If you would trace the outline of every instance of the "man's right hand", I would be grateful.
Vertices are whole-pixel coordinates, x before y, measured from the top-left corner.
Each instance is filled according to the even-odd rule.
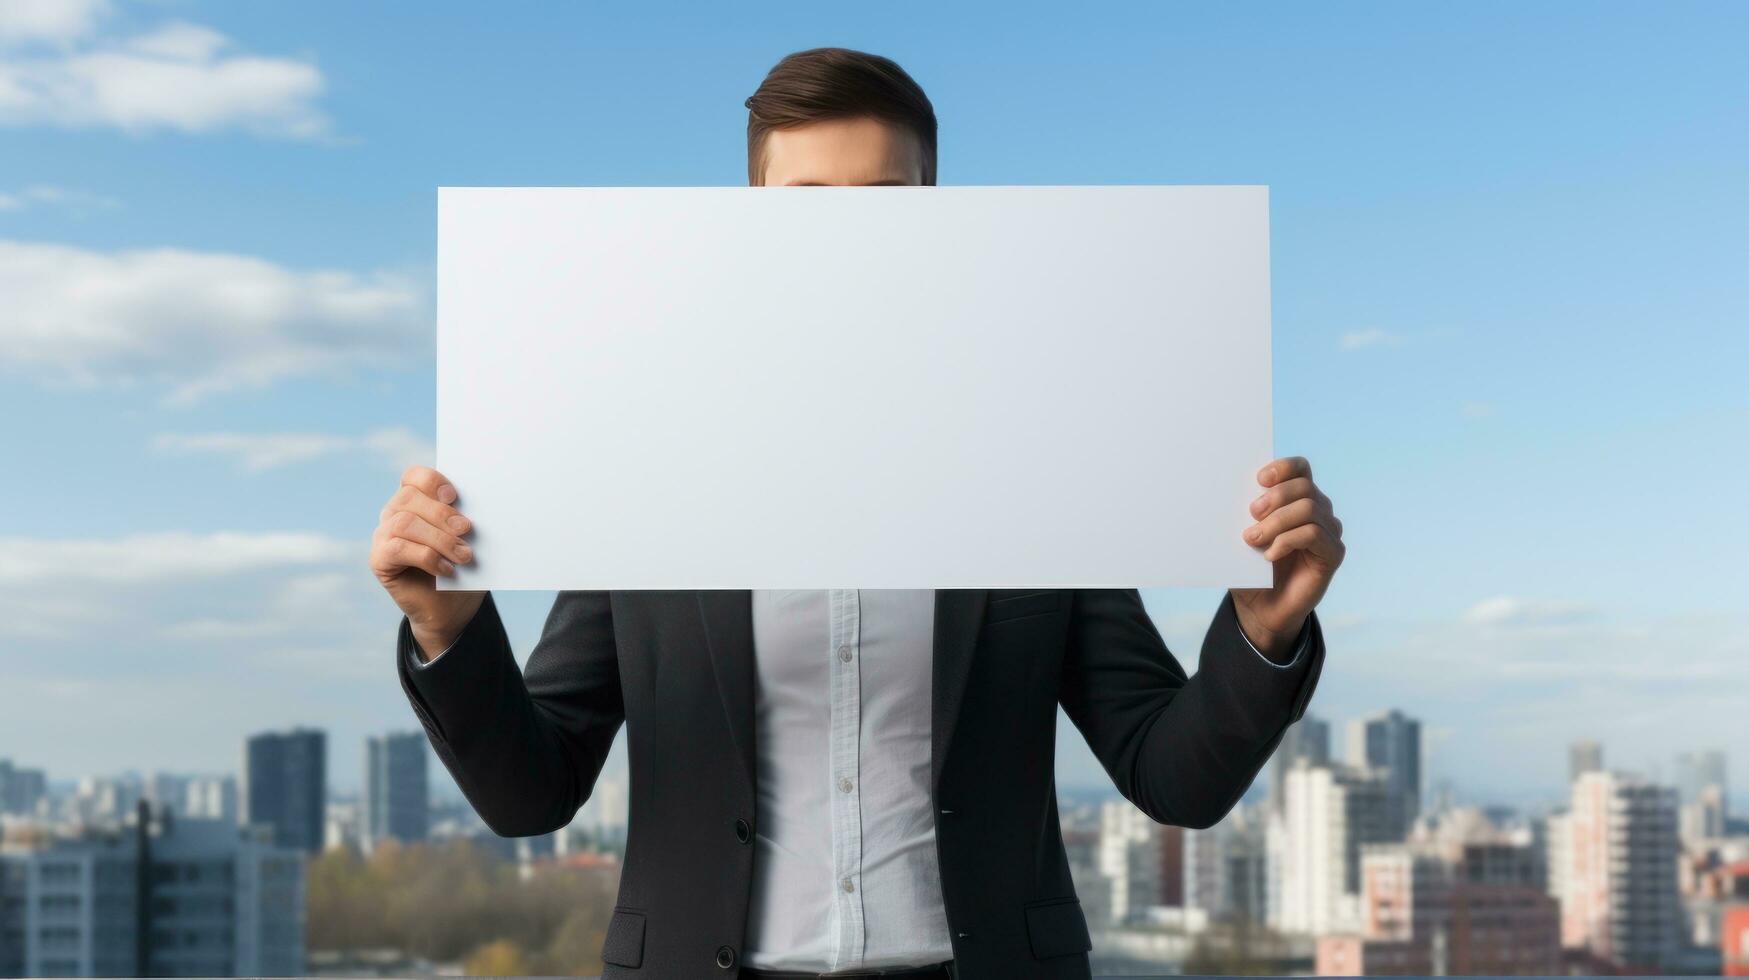
[[[458,492],[443,475],[428,467],[412,466],[403,473],[400,486],[383,509],[372,542],[369,565],[381,584],[407,617],[424,662],[434,658],[454,643],[483,603],[486,592],[437,591],[435,578],[454,575],[456,565],[472,562],[472,548],[461,538],[473,528],[470,521],[453,507]]]

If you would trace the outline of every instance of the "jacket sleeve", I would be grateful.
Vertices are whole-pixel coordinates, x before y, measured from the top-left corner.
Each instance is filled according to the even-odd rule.
[[[1063,707],[1124,796],[1158,822],[1194,828],[1213,826],[1233,808],[1275,749],[1289,725],[1302,718],[1321,670],[1325,650],[1316,614],[1310,616],[1298,644],[1298,654],[1286,665],[1275,664],[1256,651],[1241,631],[1230,593],[1224,597],[1204,639],[1197,671],[1189,678],[1165,645],[1134,590],[1076,590],[1061,695]]]
[[[609,598],[607,592],[563,592],[557,597],[525,671],[519,670],[493,599],[489,596],[455,643],[430,663],[420,663],[409,623],[402,621],[396,653],[400,681],[435,750],[477,812],[494,832],[506,837],[546,834],[567,825],[590,795],[624,714]]]

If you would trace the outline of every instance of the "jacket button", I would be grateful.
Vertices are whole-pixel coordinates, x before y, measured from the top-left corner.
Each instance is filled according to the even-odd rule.
[[[736,955],[734,949],[729,946],[725,945],[719,947],[716,953],[715,962],[718,967],[725,970],[731,969],[735,965]]]
[[[739,842],[746,844],[751,840],[752,835],[750,825],[743,819],[736,819],[734,826],[736,836]]]

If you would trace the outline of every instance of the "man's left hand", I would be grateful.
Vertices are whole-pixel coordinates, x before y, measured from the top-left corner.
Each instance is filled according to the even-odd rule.
[[[1314,484],[1309,462],[1300,456],[1274,460],[1259,471],[1257,480],[1265,489],[1249,506],[1254,523],[1243,532],[1243,538],[1273,564],[1273,589],[1231,589],[1241,629],[1258,650],[1273,657],[1287,657],[1309,614],[1324,595],[1345,554],[1341,521],[1335,517],[1330,499]]]

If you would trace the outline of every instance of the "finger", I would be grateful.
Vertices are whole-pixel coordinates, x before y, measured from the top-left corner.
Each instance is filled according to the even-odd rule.
[[[444,529],[456,535],[467,534],[472,528],[471,520],[452,507],[435,499],[413,486],[403,485],[392,497],[379,516],[379,523],[387,522],[392,515],[399,511],[410,511],[434,527]]]
[[[1329,501],[1308,477],[1297,477],[1264,490],[1250,505],[1250,512],[1255,520],[1260,520],[1270,513],[1298,499],[1311,498],[1327,508]]]
[[[470,546],[456,536],[433,526],[410,511],[405,510],[394,512],[383,524],[384,537],[401,538],[431,547],[456,564],[466,564],[471,562],[473,554]]]
[[[1340,564],[1346,548],[1324,526],[1313,524],[1306,524],[1291,529],[1279,535],[1265,551],[1264,556],[1267,561],[1276,562],[1294,553],[1303,551],[1323,559],[1333,565]]]
[[[1317,501],[1309,498],[1302,498],[1288,504],[1247,529],[1245,539],[1255,546],[1266,547],[1278,536],[1298,526],[1314,524],[1330,529],[1327,523],[1331,516],[1324,512]]]
[[[374,574],[385,577],[391,577],[406,571],[410,566],[406,564],[398,542],[403,540],[386,535],[380,527],[373,537],[369,557],[369,567]]]
[[[381,542],[380,548],[386,565],[385,571],[394,571],[415,568],[437,577],[447,577],[454,574],[455,569],[453,564],[432,547],[402,537],[390,537]]]
[[[447,478],[437,471],[428,467],[414,465],[405,470],[402,477],[402,485],[413,487],[444,504],[454,503],[457,498],[457,492]]]
[[[1309,462],[1303,457],[1294,456],[1277,459],[1263,467],[1257,474],[1257,479],[1260,484],[1267,487],[1274,486],[1291,479],[1302,477],[1309,479],[1312,474]]]
[[[422,570],[435,575],[441,571],[448,560],[430,546],[388,534],[385,530],[379,527],[374,535],[370,555],[370,564],[373,571],[380,575],[389,576],[397,575],[410,570]]]

